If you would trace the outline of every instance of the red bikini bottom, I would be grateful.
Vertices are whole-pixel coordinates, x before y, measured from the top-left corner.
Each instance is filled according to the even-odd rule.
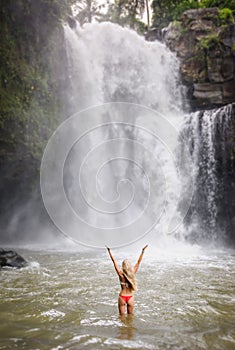
[[[131,297],[132,299],[132,294],[131,296],[121,295],[119,296],[122,298],[125,303],[127,303],[130,299]]]

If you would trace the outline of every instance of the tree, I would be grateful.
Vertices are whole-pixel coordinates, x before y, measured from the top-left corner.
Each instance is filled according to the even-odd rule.
[[[235,13],[235,0],[223,0],[225,1],[219,0],[153,0],[152,4],[153,16],[153,26],[160,29],[167,26],[171,21],[175,20],[179,20],[182,15],[186,10],[193,9],[203,8],[218,7],[219,9],[223,9],[228,8]]]
[[[143,16],[144,11],[148,2],[147,0],[115,0],[114,3],[110,4],[108,13],[110,21],[120,24],[122,26],[127,26],[139,32],[142,32],[146,30],[146,26],[144,22],[140,21]]]
[[[159,0],[153,0],[152,4],[153,16],[153,26],[161,29],[162,28],[167,26],[173,19],[173,12],[176,6],[180,1]]]
[[[80,1],[76,1],[73,6],[73,11],[75,14],[76,19],[77,19],[82,26],[85,23],[90,23],[94,20],[98,20],[104,16],[103,12],[102,14],[102,9],[103,9],[107,6],[108,2],[109,1],[103,1],[103,3],[97,0],[82,0]]]
[[[189,10],[187,9],[199,8],[200,0],[173,0],[175,1],[169,0],[153,0],[152,4],[153,14],[153,26],[158,28],[160,29],[167,26],[170,22],[174,20],[178,20],[184,11]]]
[[[235,0],[202,0],[200,3],[200,7],[219,7],[221,9],[228,8],[235,12]]]
[[[147,0],[145,0],[145,4],[147,16],[147,28],[149,31],[150,23],[150,16],[149,5],[149,1]]]

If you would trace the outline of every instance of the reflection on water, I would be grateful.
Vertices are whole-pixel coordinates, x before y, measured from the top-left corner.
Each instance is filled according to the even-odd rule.
[[[119,329],[120,333],[118,338],[122,340],[132,340],[136,329],[135,328],[133,324],[133,315],[122,315],[120,316],[119,316],[122,323],[122,324]]]
[[[119,288],[118,278],[107,255],[102,253],[25,252],[21,252],[31,263],[30,267],[20,270],[3,269],[0,273],[1,282],[0,301],[0,349],[42,350],[51,349],[150,349],[235,349],[235,270],[234,266],[235,256],[232,251],[217,251],[184,256],[169,256],[159,253],[151,255],[151,249],[149,249],[137,275],[139,288],[135,296],[135,316],[119,317],[117,303]]]

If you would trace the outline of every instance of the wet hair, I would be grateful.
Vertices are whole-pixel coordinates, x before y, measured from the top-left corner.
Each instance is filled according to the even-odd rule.
[[[122,268],[123,274],[128,283],[131,285],[131,289],[135,291],[136,289],[137,291],[137,285],[135,276],[132,265],[128,259],[125,259],[122,263]]]

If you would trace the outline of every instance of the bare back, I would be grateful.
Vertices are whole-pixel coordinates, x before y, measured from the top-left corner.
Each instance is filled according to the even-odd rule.
[[[121,287],[120,295],[132,295],[133,291],[133,288],[132,288],[130,283],[127,280],[123,274],[122,274],[118,276],[120,277],[119,278]]]

